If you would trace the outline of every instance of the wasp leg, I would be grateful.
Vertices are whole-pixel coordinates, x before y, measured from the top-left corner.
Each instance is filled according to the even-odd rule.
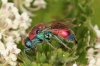
[[[67,45],[60,40],[56,35],[54,35],[54,39],[56,39],[59,43],[63,44],[66,48],[70,49]]]
[[[52,46],[50,42],[47,40],[45,40],[49,46],[50,45],[53,49],[57,49],[56,48]]]

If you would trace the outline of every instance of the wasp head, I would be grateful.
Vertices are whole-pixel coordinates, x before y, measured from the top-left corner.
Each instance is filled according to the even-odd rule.
[[[25,47],[26,52],[28,50],[34,50],[35,48],[35,46],[33,46],[32,41],[27,37],[24,41]]]

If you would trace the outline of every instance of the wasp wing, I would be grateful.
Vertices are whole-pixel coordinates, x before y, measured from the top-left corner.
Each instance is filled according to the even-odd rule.
[[[76,27],[77,26],[69,22],[72,22],[76,19],[74,18],[66,18],[68,19],[64,19],[52,21],[48,23],[47,22],[47,27],[51,28],[52,29],[68,29]]]

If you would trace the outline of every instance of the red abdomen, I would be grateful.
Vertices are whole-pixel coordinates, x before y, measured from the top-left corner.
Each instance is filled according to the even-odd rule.
[[[29,34],[29,39],[31,40],[36,37],[36,31],[40,29],[45,28],[47,26],[43,23],[41,24],[40,24],[34,27],[33,28]]]
[[[65,29],[54,29],[52,30],[53,34],[58,35],[64,38],[66,38],[70,35],[70,31]]]

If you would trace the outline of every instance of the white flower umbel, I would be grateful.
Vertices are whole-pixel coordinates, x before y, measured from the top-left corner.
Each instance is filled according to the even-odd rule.
[[[20,40],[21,42],[21,36],[26,35],[26,30],[31,24],[30,25],[31,21],[31,20],[27,14],[28,13],[23,12],[25,13],[20,14],[19,15],[18,10],[15,6],[14,8],[14,4],[12,3],[7,2],[7,0],[2,0],[2,5],[0,9],[0,65],[3,66],[8,66],[8,65],[12,66],[16,66],[17,64],[17,57],[21,50],[17,48],[17,44]]]
[[[41,9],[42,8],[46,9],[44,8],[46,8],[46,4],[48,4],[43,0],[13,0],[14,2],[14,4],[18,9],[19,7],[22,12],[28,12],[26,13],[30,16],[34,16],[36,15],[32,14],[32,11],[37,11]],[[33,5],[30,4],[33,3]],[[32,7],[35,6],[37,7]]]
[[[100,66],[100,31],[97,25],[93,26],[95,27],[92,27],[94,30],[97,36],[97,40],[94,46],[94,48],[89,48],[87,52],[88,64],[88,66]],[[96,53],[96,54],[95,55],[95,53]]]
[[[41,5],[42,8],[46,8],[46,4],[48,4],[43,0],[35,0],[33,4],[33,5],[37,6]]]

